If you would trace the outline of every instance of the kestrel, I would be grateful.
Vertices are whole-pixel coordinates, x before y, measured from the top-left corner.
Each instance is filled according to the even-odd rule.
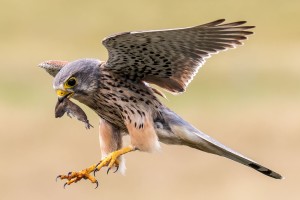
[[[58,96],[59,102],[63,102],[73,98],[86,105],[98,114],[100,118],[99,133],[102,158],[99,163],[80,171],[58,176],[61,179],[66,179],[65,185],[69,185],[82,179],[87,179],[98,186],[98,182],[92,173],[98,171],[103,167],[108,167],[108,172],[113,166],[117,169],[123,169],[124,165],[122,155],[132,151],[152,152],[160,148],[160,142],[168,144],[184,145],[210,153],[225,157],[252,168],[266,175],[281,180],[281,175],[265,167],[222,144],[209,136],[198,130],[161,103],[156,94],[163,95],[156,89],[152,88],[149,84],[154,84],[174,94],[184,92],[198,70],[211,55],[240,45],[252,32],[248,30],[255,26],[245,26],[245,20],[231,23],[222,23],[226,20],[222,19],[205,24],[188,28],[133,32],[126,32],[110,36],[104,39],[102,43],[108,49],[109,57],[106,62],[95,59],[80,59],[72,62],[60,61],[46,61],[39,65],[54,77],[53,86]],[[129,135],[131,145],[122,147],[122,139],[123,135]],[[68,104],[70,112],[77,104]],[[73,114],[78,114],[74,108]]]

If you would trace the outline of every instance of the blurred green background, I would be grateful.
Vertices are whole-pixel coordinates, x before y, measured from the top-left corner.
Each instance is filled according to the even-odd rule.
[[[141,199],[145,200],[156,199],[250,199],[298,199],[300,195],[299,189],[300,113],[300,0],[291,0],[285,3],[276,0],[228,1],[205,0],[183,1],[176,0],[122,1],[68,1],[0,0],[0,120],[1,124],[0,153],[1,170],[0,175],[0,199],[109,199]],[[58,174],[82,169],[98,161],[100,157],[97,129],[98,116],[82,105],[95,128],[87,131],[82,123],[66,117],[59,119],[54,119],[54,108],[56,101],[56,96],[52,88],[52,78],[36,65],[49,59],[70,60],[87,57],[107,60],[107,52],[101,44],[102,38],[114,33],[133,30],[145,30],[183,27],[203,24],[220,18],[226,18],[228,22],[247,19],[249,25],[256,25],[255,32],[239,49],[223,52],[210,58],[199,72],[185,94],[177,96],[168,95],[169,100],[164,102],[187,120],[203,131],[222,142],[285,176],[285,180],[275,180],[264,176],[246,167],[228,160],[185,147],[163,145],[161,152],[152,154],[135,152],[126,155],[127,169],[126,177],[112,173],[108,175],[103,171],[97,174],[101,186],[95,191],[92,185],[85,180],[64,190],[62,181],[55,182],[55,178]]]

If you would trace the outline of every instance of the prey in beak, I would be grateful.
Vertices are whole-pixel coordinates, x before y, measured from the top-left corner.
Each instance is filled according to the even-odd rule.
[[[55,117],[58,118],[62,117],[66,112],[69,117],[75,116],[79,121],[81,121],[85,123],[85,125],[86,129],[90,129],[90,127],[94,127],[89,123],[89,121],[86,114],[85,113],[80,107],[68,99],[72,96],[73,93],[69,92],[66,92],[61,90],[57,90],[58,96],[59,96],[58,101],[55,107]]]

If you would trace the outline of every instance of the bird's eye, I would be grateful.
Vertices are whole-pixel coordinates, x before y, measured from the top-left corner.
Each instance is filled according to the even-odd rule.
[[[73,77],[69,78],[65,83],[65,87],[67,88],[71,88],[74,87],[77,83],[77,81],[75,77]]]

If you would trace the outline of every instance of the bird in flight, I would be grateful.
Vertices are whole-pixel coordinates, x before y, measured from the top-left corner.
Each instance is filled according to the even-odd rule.
[[[60,102],[73,98],[86,105],[98,114],[100,118],[99,133],[102,156],[100,162],[80,171],[74,171],[64,175],[59,175],[58,178],[66,180],[65,186],[87,178],[98,187],[98,182],[95,177],[95,173],[104,167],[108,167],[108,172],[111,168],[124,169],[124,162],[122,158],[124,154],[134,151],[152,152],[160,148],[159,142],[176,145],[185,145],[203,151],[225,157],[254,169],[263,174],[276,179],[282,179],[281,175],[265,167],[237,152],[227,147],[194,127],[161,103],[157,96],[163,94],[149,84],[154,84],[174,94],[183,93],[199,69],[211,55],[240,45],[253,32],[249,30],[255,26],[246,26],[244,21],[225,23],[223,18],[206,24],[187,28],[130,32],[126,32],[109,36],[102,41],[103,45],[107,48],[109,56],[106,62],[95,59],[80,59],[72,62],[52,60],[43,62],[39,66],[45,69],[50,75],[54,76],[53,86]],[[122,146],[122,138],[125,134],[130,136],[130,146]],[[72,111],[72,105],[68,110]]]

